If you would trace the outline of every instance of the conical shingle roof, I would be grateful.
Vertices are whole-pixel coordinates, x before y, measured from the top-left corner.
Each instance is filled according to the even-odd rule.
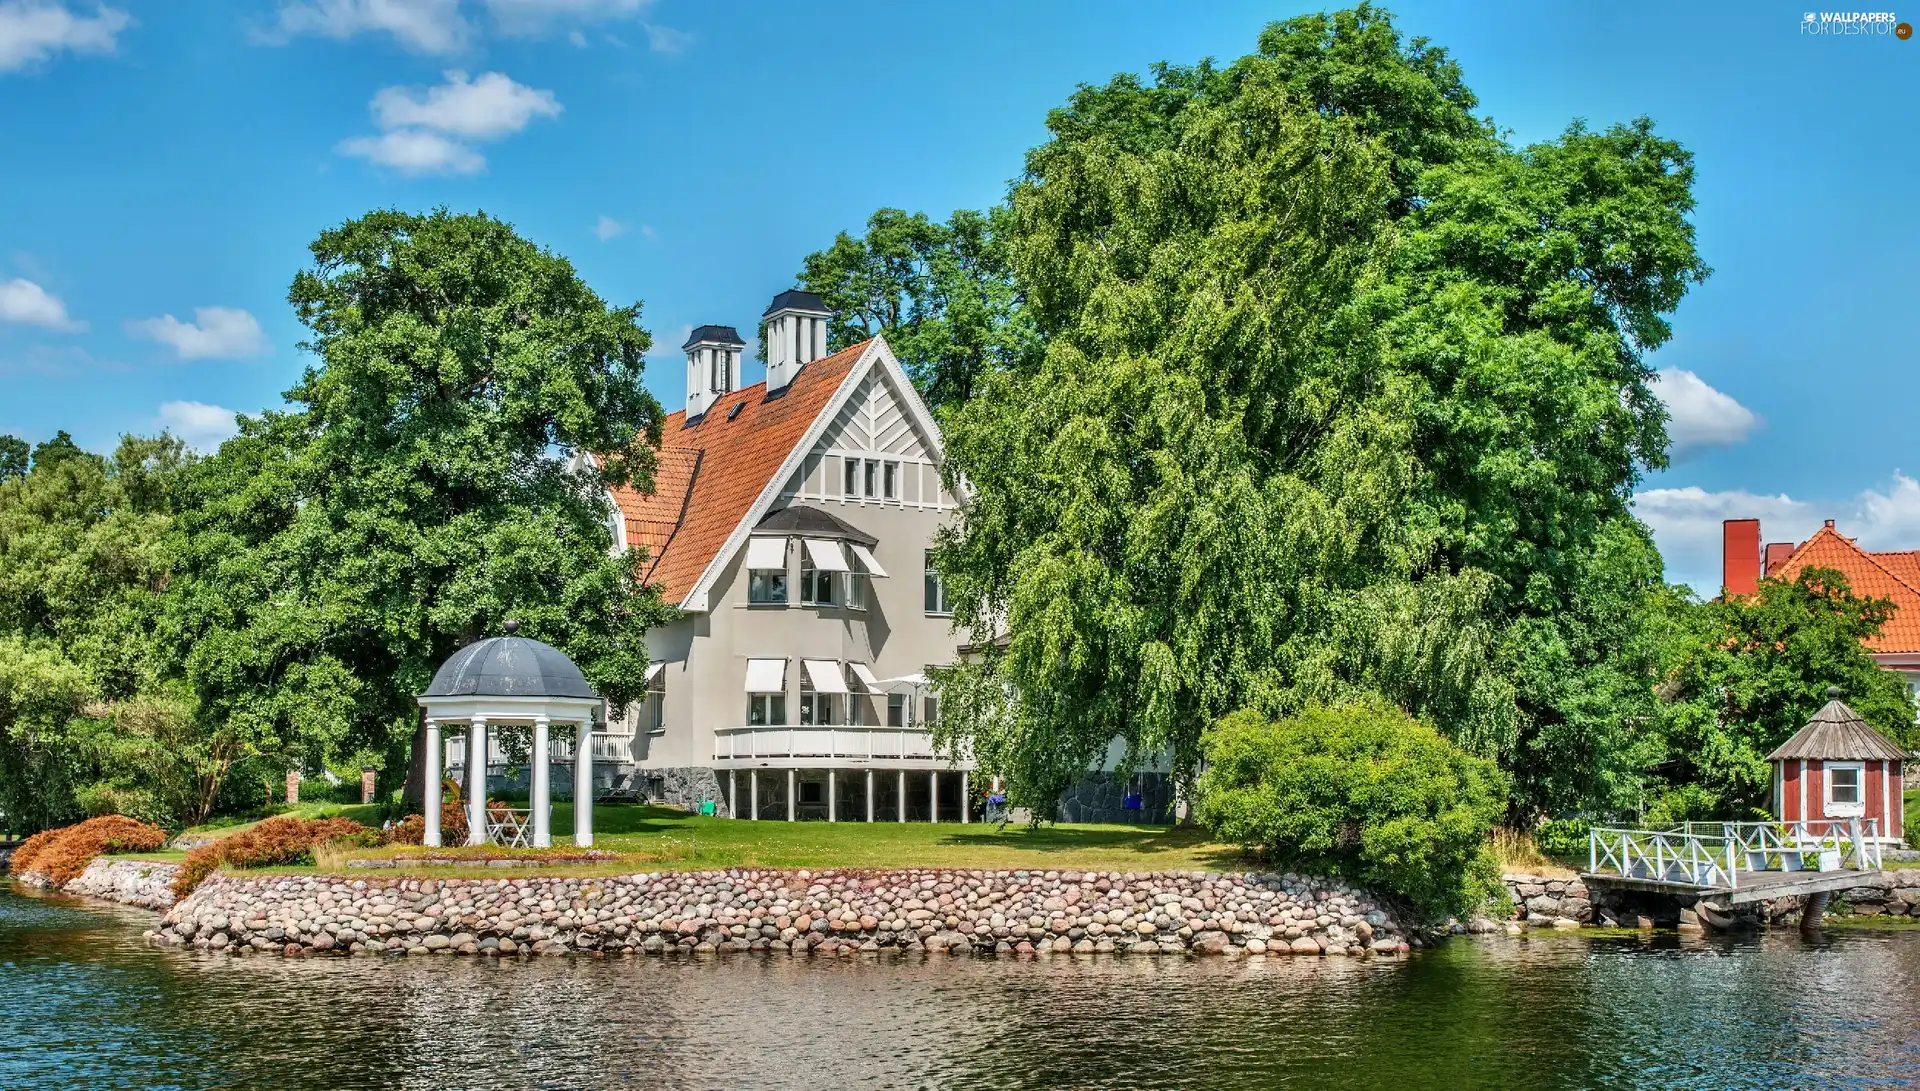
[[[1838,699],[1837,690],[1830,687],[1828,693],[1831,699],[1813,716],[1809,723],[1769,755],[1767,760],[1834,760],[1847,761],[1878,760],[1901,761],[1906,757],[1896,744],[1866,722],[1854,710]]]

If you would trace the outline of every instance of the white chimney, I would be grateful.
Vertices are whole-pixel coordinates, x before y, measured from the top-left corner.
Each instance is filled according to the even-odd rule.
[[[733,327],[712,325],[695,328],[683,346],[687,354],[688,375],[686,417],[690,421],[703,415],[719,396],[738,388],[740,384],[741,353],[745,344]]]
[[[827,324],[830,314],[818,294],[797,290],[788,290],[777,295],[763,316],[767,365],[767,389],[769,393],[784,389],[805,364],[827,355]]]

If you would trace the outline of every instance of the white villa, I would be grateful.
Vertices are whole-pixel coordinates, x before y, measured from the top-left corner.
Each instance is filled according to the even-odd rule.
[[[937,710],[927,681],[929,668],[954,662],[959,651],[944,588],[927,561],[934,536],[958,508],[941,482],[942,439],[931,415],[882,337],[827,354],[827,311],[815,293],[783,291],[765,312],[767,379],[741,387],[743,340],[732,326],[694,328],[686,341],[687,401],[665,420],[653,493],[613,490],[615,548],[645,548],[645,579],[683,612],[678,619],[649,633],[649,693],[625,717],[591,731],[592,769],[585,780],[601,793],[677,804],[743,819],[968,822],[987,786],[973,783],[971,759],[935,753],[928,727]],[[1060,803],[1062,821],[1167,821],[1173,800],[1163,766],[1121,782],[1093,771]],[[458,770],[467,758],[464,743],[447,741],[445,767]],[[572,766],[572,740],[555,739],[555,760]],[[506,751],[489,742],[490,768],[505,766]]]
[[[595,749],[634,777],[641,795],[744,818],[858,821],[967,821],[972,763],[935,754],[926,725],[934,713],[925,671],[954,660],[955,641],[943,589],[926,562],[933,536],[957,505],[940,483],[941,438],[930,414],[882,338],[826,353],[827,312],[816,294],[787,290],[766,311],[767,380],[741,387],[743,341],[731,326],[702,326],[686,340],[687,404],[665,421],[654,494],[615,490],[617,544],[647,549],[647,578],[684,612],[680,619],[647,635],[653,663],[649,695]]]

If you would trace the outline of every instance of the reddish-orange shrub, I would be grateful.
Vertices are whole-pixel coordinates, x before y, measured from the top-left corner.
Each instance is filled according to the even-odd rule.
[[[288,815],[269,818],[248,829],[190,850],[173,884],[175,896],[183,898],[221,865],[242,868],[311,863],[313,847],[321,842],[368,833],[367,827],[346,818],[308,819]]]
[[[40,832],[24,842],[9,861],[9,873],[20,875],[35,872],[44,874],[53,885],[59,886],[79,876],[92,860],[103,853],[151,852],[165,845],[166,834],[158,828],[120,815],[109,815],[89,819],[76,825]]]
[[[463,844],[466,840],[468,828],[465,808],[458,803],[445,803],[442,808],[441,828],[443,844]],[[408,815],[385,832],[385,839],[388,844],[420,845],[424,843],[425,824],[423,815]]]

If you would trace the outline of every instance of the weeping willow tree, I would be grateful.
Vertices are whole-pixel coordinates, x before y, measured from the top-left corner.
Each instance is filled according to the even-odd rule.
[[[1128,768],[1164,756],[1182,781],[1192,776],[1209,726],[1240,707],[1274,716],[1375,691],[1516,773],[1516,803],[1536,807],[1602,790],[1620,751],[1618,710],[1592,708],[1594,691],[1650,701],[1641,663],[1607,663],[1612,605],[1659,586],[1658,566],[1611,563],[1593,588],[1602,543],[1652,555],[1626,506],[1640,471],[1664,463],[1664,416],[1642,355],[1670,335],[1664,317],[1705,271],[1693,248],[1690,156],[1644,120],[1516,149],[1501,140],[1443,50],[1399,37],[1386,14],[1365,8],[1271,25],[1254,54],[1227,66],[1166,67],[1082,89],[1048,118],[1049,141],[1031,151],[1010,196],[1006,247],[1041,350],[977,378],[974,397],[946,411],[947,473],[971,495],[935,554],[961,623],[984,652],[943,674],[941,731],[1042,813],[1119,738]],[[1561,689],[1540,700],[1527,682],[1551,674]]]

